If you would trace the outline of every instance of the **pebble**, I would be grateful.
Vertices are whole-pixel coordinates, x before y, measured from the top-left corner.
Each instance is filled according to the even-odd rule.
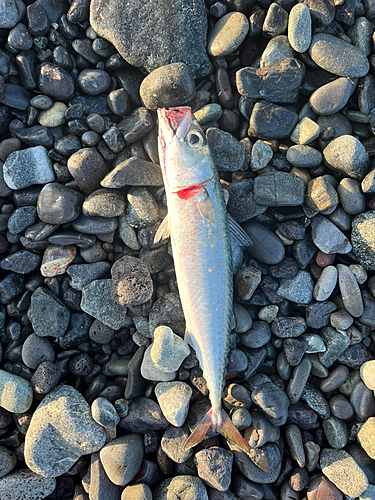
[[[81,90],[86,94],[94,96],[99,95],[109,90],[111,84],[111,80],[110,76],[106,71],[99,69],[83,69],[78,76],[78,84]]]
[[[207,43],[207,50],[209,55],[213,57],[224,56],[231,54],[239,47],[245,38],[249,30],[249,22],[245,15],[240,12],[232,12],[223,16],[215,25],[211,31]]]
[[[339,202],[337,193],[335,189],[329,181],[322,176],[320,176],[310,181],[307,186],[307,190],[305,202],[311,209],[326,214],[326,215],[332,213],[336,208]]]
[[[49,393],[38,406],[33,415],[26,435],[25,446],[25,460],[28,467],[34,472],[48,478],[56,477],[67,472],[72,465],[83,455],[95,452],[105,444],[105,431],[92,419],[89,405],[80,393],[72,387],[67,385],[61,385]],[[61,459],[56,461],[56,453]]]
[[[253,109],[250,117],[248,133],[249,137],[255,137],[263,139],[282,139],[288,137],[294,128],[298,120],[298,115],[286,108],[272,103],[262,101],[256,103]]]
[[[35,146],[35,147],[13,152],[7,158],[3,167],[4,180],[8,187],[12,189],[22,189],[37,184],[44,184],[55,181],[55,175],[52,168],[52,163],[47,154],[47,150],[42,146]]]
[[[172,426],[168,426],[164,432],[163,436],[161,440],[161,448],[164,453],[175,463],[180,464],[186,462],[192,455],[192,449],[184,449],[184,445],[189,435],[189,431],[186,425],[178,428]]]
[[[122,195],[109,189],[100,189],[90,194],[85,200],[82,206],[82,213],[86,216],[115,217],[123,214],[125,207],[125,201]]]
[[[129,411],[126,417],[121,420],[120,425],[124,430],[140,433],[144,433],[156,430],[165,430],[169,424],[163,415],[158,404],[149,398],[142,397],[134,399],[131,399],[129,403]]]
[[[316,139],[317,139],[321,131],[319,125],[308,117],[304,117],[296,126],[292,132],[290,138],[294,143],[301,145],[305,145],[311,143]]]
[[[328,443],[332,448],[337,449],[341,449],[345,447],[347,443],[348,439],[347,428],[345,422],[340,419],[332,415],[326,419],[324,419],[322,424],[324,433],[325,433]]]
[[[67,107],[64,103],[60,102],[55,102],[49,109],[41,111],[38,117],[38,121],[41,126],[51,128],[60,126],[64,124],[66,120],[65,114]]]
[[[368,73],[369,68],[369,64],[365,55],[360,49],[338,38],[326,33],[320,33],[313,35],[311,44],[309,48],[309,53],[313,61],[319,66],[325,70],[336,75],[345,77],[354,78],[364,76]]]
[[[320,458],[320,464],[324,475],[344,494],[354,498],[362,494],[368,486],[368,481],[366,476],[362,470],[348,453],[343,450],[335,450],[327,448],[322,450]]]
[[[106,188],[117,189],[127,186],[160,186],[163,184],[160,166],[152,162],[140,159],[141,158],[132,157],[120,163],[103,178],[101,185]]]
[[[338,274],[336,267],[332,266],[326,266],[323,270],[320,276],[315,285],[313,293],[314,297],[317,301],[324,301],[328,299],[332,293],[335,288],[337,282]]]
[[[190,399],[193,393],[192,389],[185,382],[174,381],[176,382],[159,382],[155,388],[155,394],[163,414],[169,423],[177,427],[181,427],[185,422],[188,412]]]
[[[131,485],[126,487],[123,491],[121,495],[121,500],[152,500],[152,492],[150,488],[145,484],[137,484]]]
[[[305,186],[303,181],[298,176],[283,172],[275,172],[271,173],[266,173],[257,177],[256,178],[254,184],[254,197],[256,202],[263,205],[279,207],[282,206],[295,206],[299,205],[303,202],[305,191]]]
[[[358,381],[354,386],[351,392],[350,397],[350,402],[354,410],[357,420],[361,422],[365,421],[369,417],[371,417],[374,413],[375,407],[375,403],[374,399],[373,394],[365,385],[362,381]]]
[[[141,366],[140,371],[142,377],[146,380],[151,380],[155,382],[167,382],[171,381],[175,379],[177,374],[177,371],[170,372],[166,372],[158,368],[153,361],[151,357],[151,352],[152,346],[148,346],[145,352]]]
[[[114,484],[122,486],[125,485],[131,481],[137,473],[142,463],[144,453],[142,437],[137,434],[128,434],[128,435],[115,439],[105,445],[100,452],[100,460],[107,475]]]
[[[92,281],[87,285],[82,288],[82,293],[81,308],[83,311],[97,319],[107,326],[116,330],[126,326],[127,322],[127,308],[117,303],[111,296],[112,286],[112,280],[108,279],[97,279]]]
[[[56,365],[50,361],[43,361],[38,367],[34,373],[31,379],[31,383],[33,390],[36,394],[46,394],[56,387],[59,382],[61,375],[60,371]]]
[[[150,300],[153,293],[153,284],[150,273],[146,265],[139,259],[129,256],[125,256],[115,262],[111,269],[112,283],[112,295],[119,304],[123,306],[133,306],[142,304]]]
[[[166,326],[160,326],[154,330],[154,341],[150,352],[152,361],[153,361],[156,367],[166,373],[170,373],[178,370],[185,358],[190,354],[190,350],[186,343],[178,336],[174,334],[172,329]]]
[[[369,163],[369,157],[363,145],[358,139],[351,135],[341,135],[328,144],[328,146],[323,149],[324,160],[327,167],[335,171],[341,172],[354,179],[361,181],[364,177],[366,175]]]
[[[12,413],[22,413],[27,411],[31,406],[33,398],[32,388],[29,382],[23,378],[3,370],[0,370],[0,392],[1,396],[0,403],[1,407]]]
[[[352,246],[347,238],[334,223],[327,218],[321,215],[318,215],[312,219],[311,225],[312,229],[311,233],[314,244],[323,252],[327,254],[332,254],[337,253],[344,254],[348,253],[352,250]]]
[[[353,250],[361,265],[367,270],[374,270],[375,268],[374,234],[375,220],[375,211],[368,211],[355,217],[352,222],[352,229],[351,240],[353,244]]]
[[[307,490],[307,500],[318,500],[326,498],[332,500],[343,500],[343,495],[339,489],[328,479],[324,476],[319,476],[312,479],[309,483]]]
[[[84,487],[89,492],[90,497],[93,499],[98,499],[104,497],[109,500],[114,500],[119,498],[120,494],[120,487],[114,484],[109,478],[104,469],[98,451],[91,454],[91,463],[87,472],[82,481]],[[85,487],[85,478],[87,481],[87,487]]]
[[[36,370],[41,363],[45,361],[53,362],[55,359],[55,353],[53,348],[48,339],[38,336],[33,333],[27,337],[27,338],[24,342],[22,348],[22,360],[25,365],[29,368]]]
[[[352,215],[356,215],[361,213],[365,211],[366,203],[365,196],[362,192],[360,183],[353,179],[344,178],[346,179],[342,179],[338,187],[338,192],[340,199],[341,204],[343,208],[348,214]]]
[[[95,148],[83,148],[76,152],[68,159],[67,165],[70,173],[80,189],[87,195],[100,188],[100,182],[107,173],[108,172],[108,168],[103,158]]]
[[[289,398],[291,406],[292,405],[296,404],[300,399],[306,383],[309,377],[311,370],[311,362],[307,358],[303,358],[299,365],[295,367],[292,377],[291,377],[287,387],[286,392]]]
[[[321,330],[320,334],[323,339],[324,343],[326,347],[326,351],[318,354],[319,359],[322,364],[327,367],[331,366],[345,350],[349,346],[350,340],[346,332],[342,331],[335,330],[334,328],[327,326]]]
[[[70,311],[51,291],[43,287],[38,287],[33,293],[31,297],[31,322],[35,333],[39,336],[43,337],[48,336],[61,337],[65,332],[68,326],[70,318]],[[48,310],[48,316],[44,313]]]
[[[9,255],[4,258],[0,261],[0,267],[5,270],[12,271],[21,274],[27,274],[37,269],[40,265],[40,256],[26,250],[21,250]]]
[[[262,409],[271,423],[278,426],[285,424],[288,416],[289,399],[281,389],[273,383],[268,382],[254,389],[251,395],[253,402]]]
[[[367,388],[371,390],[375,390],[375,361],[371,360],[363,364],[360,369],[360,375]]]
[[[273,157],[273,153],[272,149],[268,144],[261,140],[257,140],[254,144],[251,151],[251,170],[256,171],[262,169],[267,166]]]
[[[191,498],[198,500],[208,500],[207,491],[201,479],[190,475],[178,475],[174,477],[166,479],[156,488],[154,495],[155,500],[167,500],[172,495],[183,500],[188,500]]]
[[[218,128],[210,128],[206,131],[207,141],[209,146],[213,161],[216,167],[221,170],[237,171],[245,167],[247,159],[246,151],[242,144],[231,134],[229,132],[223,131]]]
[[[311,41],[311,17],[309,9],[305,4],[295,4],[292,8],[289,14],[288,25],[288,40],[292,48],[299,53],[303,53],[309,48]]]
[[[64,224],[72,221],[79,216],[83,198],[81,194],[76,191],[58,183],[49,183],[44,186],[40,192],[37,204],[38,217],[44,222],[51,224]]]
[[[44,62],[40,67],[38,80],[39,88],[42,92],[44,94],[58,101],[68,101],[72,99],[74,94],[74,81],[71,75],[67,71],[55,64]]]
[[[322,418],[325,419],[329,417],[330,413],[330,409],[328,404],[322,392],[318,388],[317,386],[310,382],[307,382],[301,396],[302,401],[304,402],[315,412]]]
[[[309,273],[305,271],[299,271],[295,277],[288,279],[284,279],[281,284],[277,291],[278,295],[289,300],[293,302],[304,304],[310,303],[312,299],[313,289],[313,282],[311,277]]]
[[[17,209],[13,212],[8,220],[8,230],[13,234],[19,234],[29,227],[35,223],[36,219],[36,208],[32,206],[27,206],[25,207],[21,207]]]
[[[284,35],[278,35],[270,39],[268,43],[261,56],[260,61],[260,68],[271,65],[276,62],[279,62],[285,59],[292,58],[294,57],[294,52],[290,44],[289,45],[288,37]]]
[[[310,96],[309,102],[313,111],[319,115],[327,116],[328,115],[332,115],[338,112],[344,108],[356,88],[356,82],[348,78],[341,77],[320,87]]]
[[[358,317],[362,315],[364,310],[363,303],[359,286],[355,276],[348,266],[341,264],[337,264],[339,288],[340,288],[341,295],[345,309],[354,317]]]
[[[350,420],[354,414],[354,410],[351,404],[346,397],[341,394],[339,394],[330,398],[329,403],[332,415],[337,418],[343,420]]]
[[[305,453],[303,445],[302,437],[301,432],[298,426],[294,424],[286,426],[285,436],[286,442],[290,450],[292,458],[297,461],[297,462],[300,467],[304,467],[306,458],[305,457]]]
[[[44,252],[42,263],[40,269],[42,276],[47,277],[53,277],[59,275],[64,274],[67,268],[70,264],[76,257],[76,247],[72,245],[70,246],[52,245],[48,245]]]
[[[3,500],[12,500],[15,496],[20,499],[39,500],[47,497],[56,489],[56,481],[54,477],[46,478],[27,469],[20,469],[5,476],[0,479],[0,495]]]
[[[245,267],[240,270],[236,275],[235,280],[235,289],[237,293],[239,298],[243,300],[250,300],[261,281],[261,273],[258,269],[251,267]]]
[[[218,447],[212,447],[212,448],[201,450],[195,456],[197,467],[198,476],[202,479],[205,484],[219,491],[227,491],[231,482],[231,477],[233,458],[233,454],[228,450]]]
[[[3,29],[9,29],[14,27],[18,21],[19,15],[16,1],[8,0],[1,3],[1,9],[0,14],[1,12],[0,19],[1,17],[0,26]]]

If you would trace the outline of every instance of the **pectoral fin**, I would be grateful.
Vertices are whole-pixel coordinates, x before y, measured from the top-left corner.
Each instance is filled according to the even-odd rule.
[[[229,230],[231,237],[237,241],[237,243],[243,247],[248,247],[252,245],[253,243],[249,236],[247,234],[244,230],[234,218],[228,213],[228,222]]]
[[[216,227],[216,216],[214,206],[210,196],[207,190],[208,189],[204,189],[196,195],[194,199],[197,208],[202,218],[208,222],[214,227]]]
[[[154,237],[154,243],[158,243],[158,242],[163,240],[169,238],[170,234],[169,219],[168,213],[165,218],[163,220],[156,233]]]

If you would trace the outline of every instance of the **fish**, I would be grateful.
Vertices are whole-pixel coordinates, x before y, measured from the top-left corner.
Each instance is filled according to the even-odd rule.
[[[252,242],[241,227],[233,219],[228,217],[220,180],[212,159],[206,137],[188,105],[168,109],[158,108],[158,141],[159,155],[166,196],[168,213],[155,235],[155,242],[170,237],[173,254],[176,277],[182,306],[186,322],[185,341],[194,349],[208,387],[211,407],[185,443],[185,448],[196,446],[210,430],[215,430],[249,454],[251,449],[222,407],[221,402],[225,376],[233,310],[233,284],[232,255],[229,228],[244,246],[249,246]]]

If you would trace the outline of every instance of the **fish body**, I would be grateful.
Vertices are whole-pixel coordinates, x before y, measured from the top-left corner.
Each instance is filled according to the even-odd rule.
[[[158,109],[159,127],[159,153],[166,194],[168,211],[168,230],[170,235],[177,281],[182,305],[186,321],[185,340],[195,351],[206,380],[212,407],[201,423],[188,440],[187,447],[193,446],[201,440],[209,429],[217,430],[247,451],[249,447],[220,406],[226,368],[232,317],[233,291],[232,257],[226,210],[222,190],[217,172],[212,160],[206,139],[188,106],[168,110]]]

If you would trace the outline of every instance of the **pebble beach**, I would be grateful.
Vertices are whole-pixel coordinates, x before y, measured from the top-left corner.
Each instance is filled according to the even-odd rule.
[[[0,0],[0,500],[375,500],[375,0],[203,0]],[[234,305],[223,407],[253,450],[251,456],[213,431],[194,449],[185,449],[183,444],[210,407],[206,382],[194,352],[184,341],[185,325],[169,239],[154,243],[154,237],[168,210],[158,154],[156,109],[189,105],[205,134],[221,181],[228,212],[254,242],[246,248],[232,237]]]

